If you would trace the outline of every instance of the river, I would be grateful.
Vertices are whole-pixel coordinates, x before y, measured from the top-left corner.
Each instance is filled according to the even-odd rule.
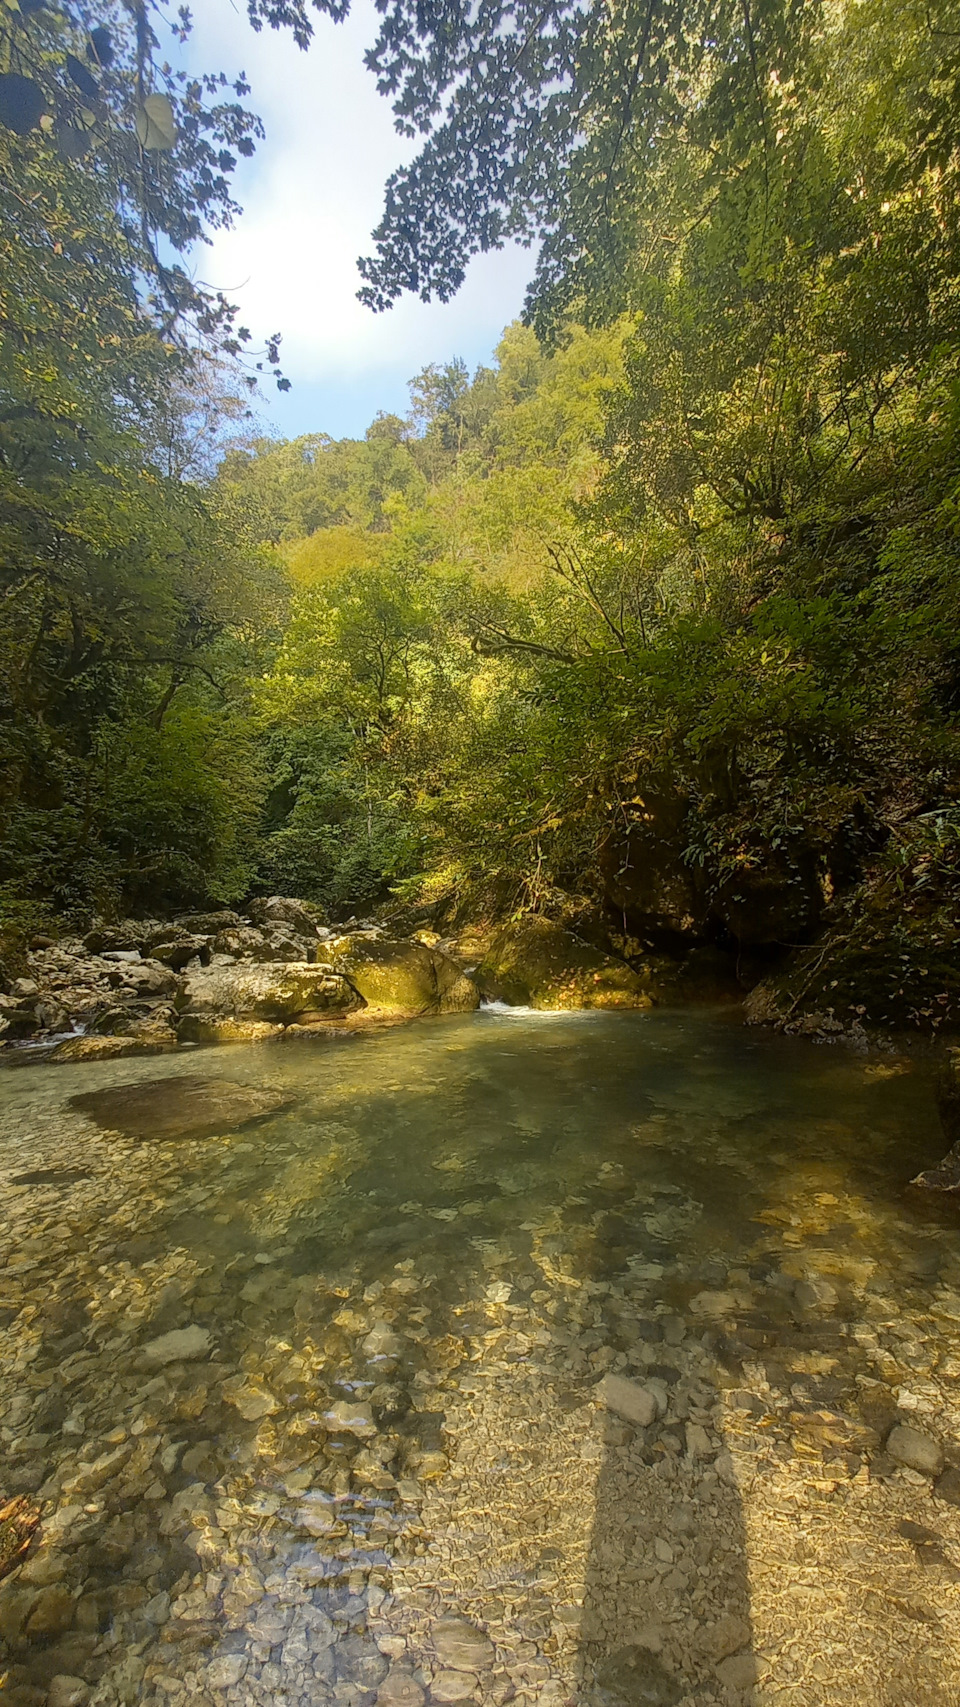
[[[960,1684],[960,1290],[957,1205],[906,1185],[942,1149],[927,1070],[897,1053],[864,1055],[746,1030],[722,1012],[535,1013],[489,1009],[337,1044],[293,1043],[0,1073],[0,1493],[34,1499],[44,1510],[40,1544],[0,1588],[0,1669],[11,1704],[233,1702],[418,1707],[424,1702],[762,1707],[957,1707]],[[155,1114],[182,1077],[276,1090],[285,1105],[260,1123],[202,1138],[125,1134],[70,1104],[75,1095],[146,1084]],[[636,1428],[619,1414],[609,1376],[644,1386],[656,1415]]]

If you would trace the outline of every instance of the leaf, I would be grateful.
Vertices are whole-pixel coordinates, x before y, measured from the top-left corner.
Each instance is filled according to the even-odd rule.
[[[146,97],[138,111],[136,122],[136,135],[143,148],[149,151],[165,151],[173,148],[177,140],[177,130],[172,106],[168,98],[161,94],[152,94]]]
[[[65,61],[68,74],[75,85],[87,99],[93,101],[98,99],[99,93],[98,83],[83,63],[72,54],[68,53]]]
[[[44,97],[40,86],[31,79],[16,73],[0,74],[0,123],[18,135],[24,135],[38,126],[44,107]]]
[[[101,67],[109,67],[115,58],[111,35],[109,30],[103,26],[98,26],[91,31],[88,52]]]

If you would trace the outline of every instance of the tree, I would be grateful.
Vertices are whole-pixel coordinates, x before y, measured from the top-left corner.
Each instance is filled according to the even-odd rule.
[[[94,3],[75,13],[12,2],[3,9],[0,52],[8,69],[0,76],[0,204],[2,208],[4,293],[0,321],[9,378],[32,394],[38,387],[41,349],[61,376],[65,395],[37,393],[35,405],[69,403],[72,384],[95,381],[94,359],[108,368],[104,390],[143,401],[143,359],[131,361],[131,339],[151,340],[150,356],[160,375],[204,343],[236,356],[250,335],[235,327],[236,311],[221,294],[197,282],[184,258],[209,230],[229,223],[237,210],[229,191],[238,154],[252,154],[263,127],[242,102],[249,89],[242,76],[231,87],[222,72],[196,78],[174,70],[160,54],[159,12],[144,0],[123,7]],[[276,340],[271,340],[259,367],[278,363]],[[183,9],[174,32],[182,40],[189,32],[189,14]]]
[[[211,882],[232,893],[243,887],[251,802],[256,800],[256,771],[237,715],[247,681],[282,614],[283,572],[250,534],[248,515],[188,479],[207,472],[211,428],[225,409],[237,416],[257,366],[240,373],[236,359],[248,340],[226,300],[194,281],[186,252],[236,212],[228,184],[238,155],[252,152],[260,123],[244,106],[245,81],[180,75],[164,62],[159,43],[160,14],[140,0],[117,7],[104,0],[69,12],[13,1],[0,12],[0,852],[0,896],[46,894],[63,907],[198,894]],[[232,770],[251,779],[246,803],[223,780]],[[271,346],[258,363],[275,368],[279,353]]]

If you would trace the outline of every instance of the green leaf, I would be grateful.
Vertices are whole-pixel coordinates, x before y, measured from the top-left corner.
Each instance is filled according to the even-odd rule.
[[[172,105],[166,96],[157,93],[147,96],[138,110],[136,121],[136,135],[142,147],[148,151],[168,151],[175,146],[178,136]]]

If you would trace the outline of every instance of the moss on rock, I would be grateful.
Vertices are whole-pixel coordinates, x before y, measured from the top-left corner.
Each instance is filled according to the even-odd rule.
[[[556,922],[533,916],[516,925],[500,930],[487,944],[475,974],[485,994],[513,1003],[541,1009],[587,1008],[642,1009],[654,1005],[645,976],[619,960],[586,944]]]

